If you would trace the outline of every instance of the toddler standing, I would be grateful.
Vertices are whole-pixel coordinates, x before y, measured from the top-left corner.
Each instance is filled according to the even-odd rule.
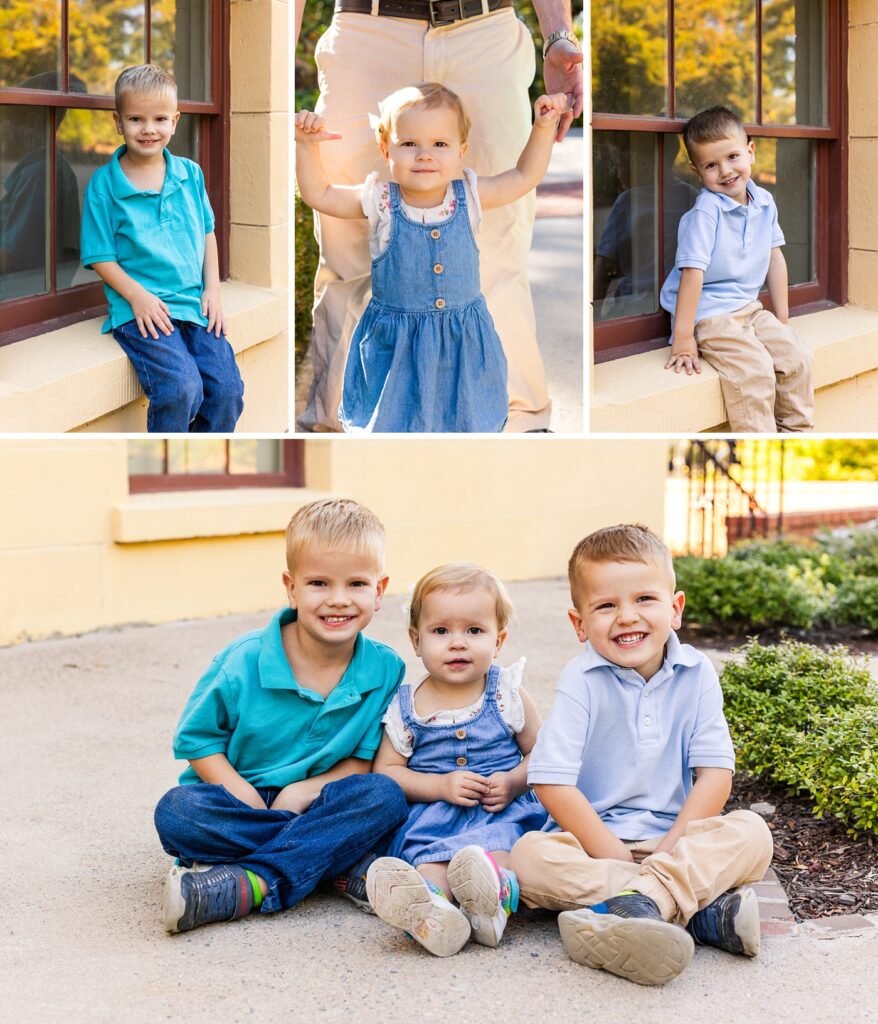
[[[410,610],[410,637],[429,674],[414,685],[402,685],[385,714],[385,734],[373,768],[398,782],[410,802],[409,817],[391,840],[387,856],[374,861],[367,873],[367,892],[375,913],[391,925],[405,930],[436,956],[456,954],[471,936],[479,944],[496,947],[518,902],[518,883],[507,865],[508,853],[520,835],[543,826],[547,815],[526,785],[527,759],[542,720],[521,683],[523,661],[505,670],[492,661],[505,641],[512,605],[500,580],[480,566],[462,563],[435,568],[417,583]]]
[[[536,187],[546,172],[558,121],[567,107],[566,95],[542,96],[536,101],[534,127],[515,169],[482,178],[464,166],[470,122],[459,96],[439,84],[428,83],[396,91],[382,103],[375,132],[391,181],[379,181],[375,172],[360,186],[336,186],[326,180],[318,143],[342,137],[326,129],[323,117],[303,110],[296,115],[297,179],[302,199],[312,208],[337,218],[368,218],[372,261],[372,298],[355,331],[346,363],[339,417],[346,431],[387,432],[501,432],[508,416],[506,358],[480,289],[477,237],[482,211],[512,203]]]

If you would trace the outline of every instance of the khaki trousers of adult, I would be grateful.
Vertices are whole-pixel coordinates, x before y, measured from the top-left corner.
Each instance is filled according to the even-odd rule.
[[[378,113],[379,101],[401,87],[427,81],[437,81],[459,94],[473,122],[465,162],[480,175],[491,175],[514,167],[531,130],[531,110],[527,90],[535,74],[532,36],[510,8],[432,30],[427,22],[351,13],[336,14],[316,47],[320,92],[317,109],[344,139],[321,144],[321,153],[328,180],[338,184],[360,184],[372,170],[387,175],[368,116]],[[535,205],[533,192],[515,203],[485,213],[480,234],[481,285],[507,358],[510,408],[507,432],[548,427],[550,408],[542,360],[537,346],[534,314],[527,274]],[[342,220],[315,214],[315,231],[320,247],[320,261],[315,282],[314,325],[310,353],[314,375],[306,410],[298,421],[302,430],[341,430],[337,415],[341,393],[343,370],[351,335],[370,297],[370,260],[366,220]]]
[[[695,336],[699,353],[719,374],[731,432],[805,432],[813,429],[814,386],[812,372],[812,353],[788,324],[783,324],[758,302],[753,302],[730,314],[704,318],[695,325]]]
[[[671,852],[651,854],[660,839],[626,844],[635,858],[635,863],[589,857],[571,833],[528,832],[514,845],[508,863],[516,873],[524,902],[529,906],[561,911],[594,905],[629,888],[653,898],[664,919],[684,926],[694,914],[727,890],[761,880],[772,858],[773,840],[765,822],[752,811],[738,810],[725,815],[691,822]]]

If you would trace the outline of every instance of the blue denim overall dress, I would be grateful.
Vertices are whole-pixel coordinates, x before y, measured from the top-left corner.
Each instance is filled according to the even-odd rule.
[[[452,182],[457,206],[448,220],[430,224],[417,223],[404,214],[398,185],[390,181],[391,231],[387,247],[372,264],[372,298],[356,328],[346,362],[339,417],[346,431],[371,432],[500,432],[508,415],[506,358],[485,301],[480,292],[478,251],[470,223],[462,179]]]
[[[387,855],[400,858],[414,865],[429,862],[445,862],[466,845],[478,845],[490,851],[508,851],[525,832],[542,829],[548,816],[533,792],[528,792],[515,799],[499,813],[490,813],[481,806],[467,807],[442,801],[411,804],[408,818],[391,840]],[[413,751],[408,763],[409,769],[435,774],[443,774],[458,770],[468,770],[486,777],[497,771],[509,771],[518,765],[522,756],[511,729],[502,718],[496,699],[501,669],[495,663],[489,670],[481,709],[474,717],[454,724],[420,724],[414,719],[410,686],[402,685],[398,691],[402,719],[413,736]]]

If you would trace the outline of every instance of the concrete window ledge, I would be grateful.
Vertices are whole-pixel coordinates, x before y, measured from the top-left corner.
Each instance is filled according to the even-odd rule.
[[[0,348],[0,432],[64,432],[74,430],[115,411],[143,396],[140,385],[128,359],[110,334],[100,335],[101,318],[79,323]],[[237,355],[285,332],[287,328],[287,293],[233,281],[222,284],[222,297],[229,339]]]
[[[325,492],[302,488],[243,488],[239,489],[150,493],[133,495],[112,507],[111,536],[116,544],[132,544],[203,538],[284,532],[292,514],[307,503],[331,496]]]
[[[680,434],[728,429],[718,374],[702,361],[702,374],[690,377],[664,370],[668,350],[657,350],[594,366],[591,408],[591,431],[600,433],[633,432]],[[798,334],[813,349],[816,389],[815,432],[873,432],[878,430],[878,312],[847,306],[795,317],[792,322]]]

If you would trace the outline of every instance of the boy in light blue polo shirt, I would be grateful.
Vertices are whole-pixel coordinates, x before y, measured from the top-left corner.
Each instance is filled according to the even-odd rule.
[[[363,858],[407,818],[408,806],[401,788],[386,776],[370,774],[371,762],[381,742],[381,719],[405,672],[402,660],[389,648],[362,635],[386,591],[383,526],[369,510],[350,500],[328,499],[305,506],[292,518],[287,531],[287,570],[282,574],[289,604],[266,628],[241,636],[218,655],[195,688],[183,712],[174,739],[174,755],[190,763],[180,776],[180,785],[166,794],[156,807],[155,822],[164,850],[177,859],[167,877],[162,910],[165,927],[170,932],[186,931],[211,922],[240,918],[256,908],[267,913],[294,906],[324,879],[334,879]]]
[[[686,597],[676,590],[671,555],[661,540],[641,525],[622,525],[597,531],[579,542],[568,564],[573,607],[568,614],[584,650],[562,671],[551,710],[531,752],[528,780],[551,816],[545,831],[526,834],[511,851],[510,866],[517,874],[525,904],[563,911],[558,921],[565,948],[574,960],[649,985],[664,983],[679,974],[693,957],[694,941],[753,957],[759,948],[760,926],[755,893],[737,887],[761,879],[772,857],[771,835],[763,820],[749,810],[720,815],[730,792],[735,755],[722,710],[722,693],[709,660],[676,638]]]
[[[243,407],[243,386],[232,349],[225,337],[213,212],[206,194],[203,175],[197,164],[166,152],[178,122],[176,83],[171,75],[152,64],[127,68],[116,81],[116,126],[124,141],[107,165],[95,171],[85,191],[82,221],[81,260],[103,279],[110,311],[101,331],[111,331],[131,361],[149,402],[147,422],[149,432],[233,432]]]
[[[675,264],[661,291],[660,304],[673,315],[672,351],[665,368],[700,373],[699,354],[719,373],[729,425],[733,432],[801,432],[813,429],[812,354],[789,325],[788,276],[782,249],[784,241],[773,196],[750,180],[756,151],[739,118],[725,107],[713,107],[696,115],[684,126],[683,137],[692,167],[704,187],[692,208],[680,220]],[[757,297],[766,282],[774,314],[764,309]]]

